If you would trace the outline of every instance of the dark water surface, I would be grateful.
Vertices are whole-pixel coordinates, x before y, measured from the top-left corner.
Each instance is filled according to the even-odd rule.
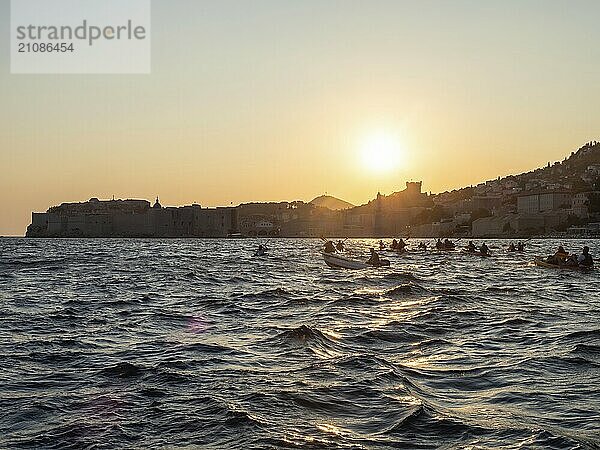
[[[171,447],[208,448],[500,448],[600,448],[600,271],[588,274],[539,268],[531,265],[534,254],[549,254],[556,241],[533,241],[524,255],[511,255],[498,248],[493,259],[454,254],[391,256],[392,268],[351,272],[328,269],[319,256],[319,240],[271,240],[268,258],[251,257],[257,241],[177,240],[44,240],[2,239],[0,245],[0,447],[55,448]],[[353,241],[353,250],[365,252],[372,240]],[[579,251],[584,242],[568,241],[566,245]],[[592,253],[600,255],[600,241],[591,242]]]

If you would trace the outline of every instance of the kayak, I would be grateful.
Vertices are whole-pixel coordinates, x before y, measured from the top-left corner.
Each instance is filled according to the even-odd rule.
[[[589,271],[593,270],[593,266],[590,267],[586,266],[580,266],[560,265],[549,263],[542,257],[535,257],[534,262],[535,265],[540,267],[557,269],[581,271]]]
[[[355,270],[364,269],[371,267],[388,266],[390,265],[389,261],[385,260],[381,260],[378,266],[371,265],[361,261],[349,258],[338,253],[328,253],[322,252],[323,259],[329,267],[336,268],[342,268]]]

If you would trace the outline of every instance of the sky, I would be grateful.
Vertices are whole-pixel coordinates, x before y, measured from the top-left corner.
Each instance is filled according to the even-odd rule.
[[[401,190],[407,180],[422,180],[425,191],[438,192],[471,185],[497,176],[523,172],[562,158],[588,141],[600,139],[600,1],[508,0],[497,1],[305,0],[152,0],[152,73],[147,75],[10,75],[9,0],[0,0],[0,235],[23,235],[32,213],[63,202],[102,198],[160,198],[163,205],[199,203],[204,206],[222,206],[251,201],[309,200],[325,192],[358,205],[377,195]]]

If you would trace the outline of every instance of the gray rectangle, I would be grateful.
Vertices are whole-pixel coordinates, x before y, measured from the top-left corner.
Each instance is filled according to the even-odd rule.
[[[11,0],[11,74],[122,74],[129,73],[148,74],[151,70],[151,0]]]

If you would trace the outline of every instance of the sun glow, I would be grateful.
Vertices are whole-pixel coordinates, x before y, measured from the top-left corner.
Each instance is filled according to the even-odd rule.
[[[391,133],[385,132],[379,132],[368,135],[363,141],[360,150],[363,166],[374,172],[388,172],[397,168],[405,161],[404,149],[402,145],[399,137]]]

